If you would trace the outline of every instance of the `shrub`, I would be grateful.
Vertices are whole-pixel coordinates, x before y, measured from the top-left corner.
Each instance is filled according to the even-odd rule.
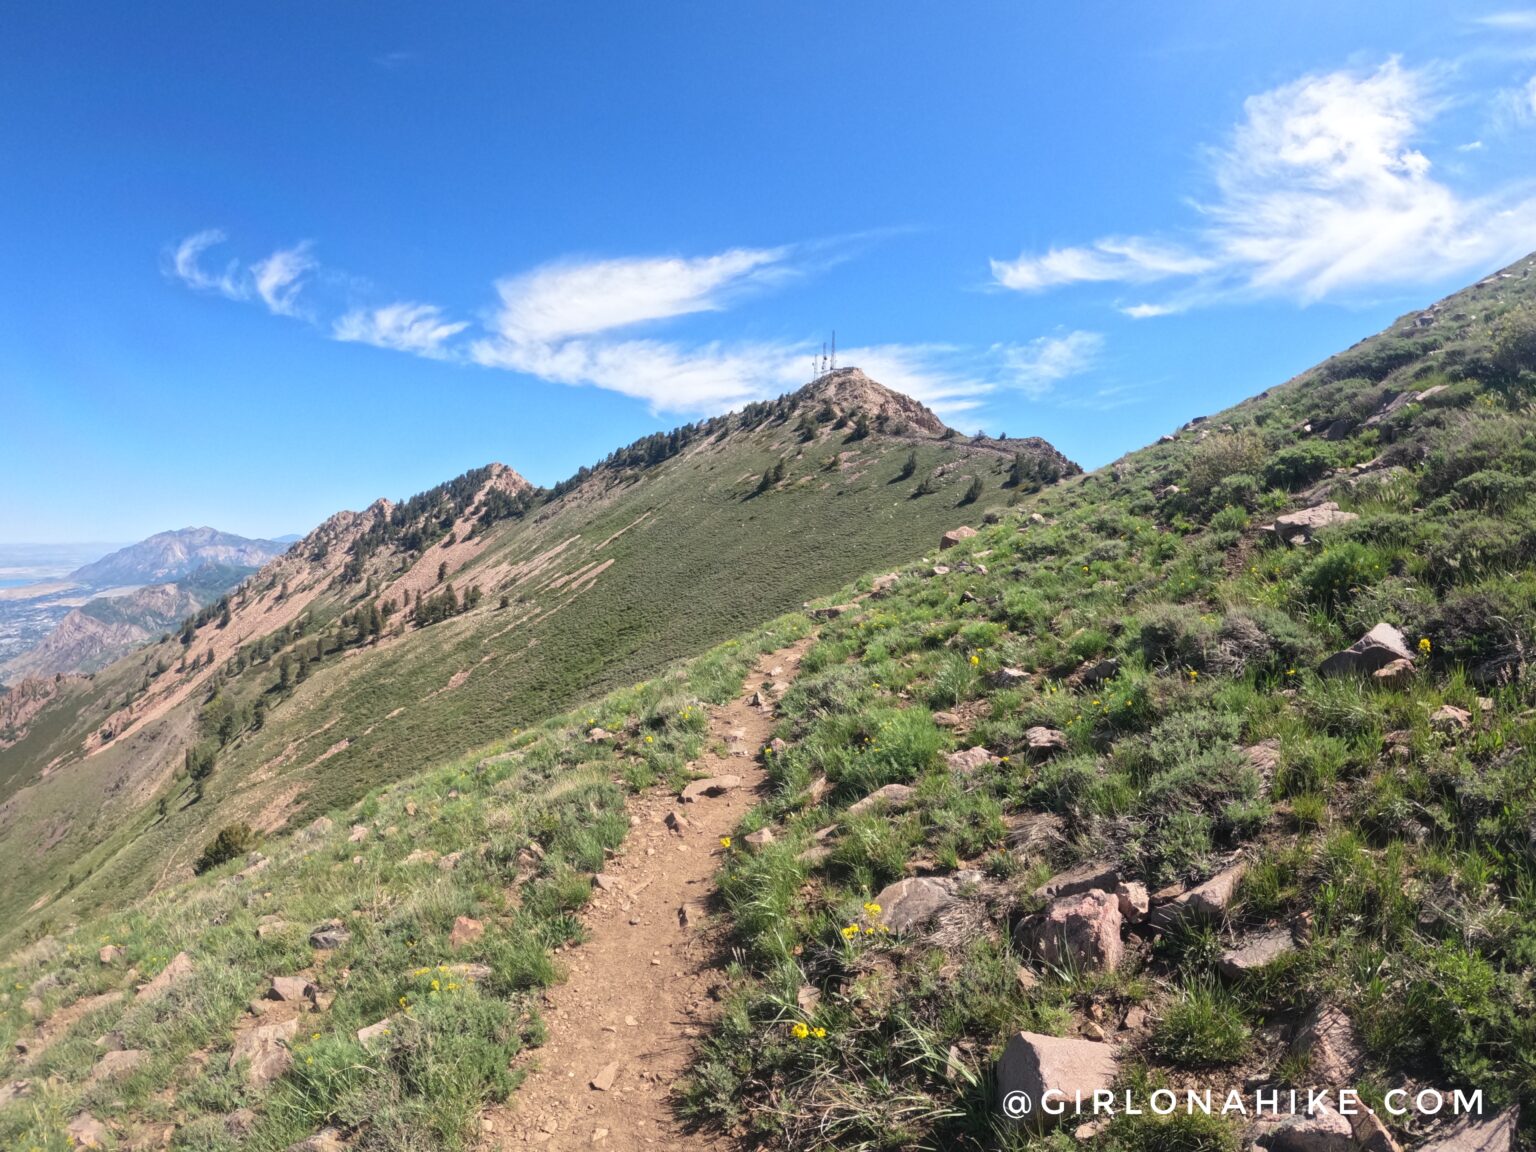
[[[1233,1064],[1244,1058],[1249,1049],[1251,1034],[1239,1008],[1226,991],[1213,982],[1200,982],[1186,988],[1178,1001],[1167,1010],[1154,1028],[1151,1048],[1159,1056],[1178,1067],[1199,1068]]]
[[[1149,667],[1184,668],[1200,671],[1206,668],[1206,654],[1214,638],[1214,623],[1205,620],[1197,610],[1185,604],[1156,604],[1142,614],[1139,632],[1139,644]]]
[[[204,847],[202,853],[194,863],[194,871],[200,874],[250,851],[260,843],[260,837],[248,823],[240,822],[225,826]]]
[[[1337,450],[1332,445],[1309,443],[1281,450],[1273,455],[1265,467],[1262,475],[1266,485],[1292,491],[1306,486],[1321,478],[1336,466],[1338,458]]]
[[[1330,613],[1337,613],[1353,596],[1356,589],[1379,577],[1383,570],[1380,559],[1374,551],[1356,542],[1347,541],[1328,548],[1302,571],[1300,582],[1308,600]]]
[[[1187,482],[1192,495],[1202,499],[1210,495],[1220,483],[1236,474],[1252,473],[1262,464],[1265,454],[1263,442],[1256,431],[1245,429],[1238,432],[1213,436],[1197,444],[1190,457]]]

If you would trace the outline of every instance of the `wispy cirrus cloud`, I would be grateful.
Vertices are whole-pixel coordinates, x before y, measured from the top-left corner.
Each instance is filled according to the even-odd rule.
[[[725,310],[753,293],[780,286],[814,266],[827,266],[824,246],[735,249],[702,256],[666,256],[554,261],[496,281],[496,302],[477,333],[436,304],[406,300],[380,305],[352,305],[328,322],[331,338],[430,358],[513,372],[564,385],[600,388],[642,400],[655,412],[711,414],[789,391],[807,381],[807,342],[793,339],[705,340],[677,334],[673,322]],[[843,349],[842,361],[946,414],[975,411],[998,397],[1014,393],[1041,400],[1061,381],[1092,370],[1103,338],[1088,332],[1072,332],[1020,344],[998,344],[982,349],[939,344],[886,344]],[[264,304],[272,313],[320,322],[315,312],[301,307],[299,294],[311,279],[329,283],[349,279],[321,269],[307,243],[284,249],[245,268],[236,260],[217,273],[204,268],[201,256],[225,237],[213,229],[189,237],[174,248],[171,270],[191,288]]]
[[[1288,297],[1307,303],[1335,294],[1434,279],[1513,259],[1536,245],[1536,200],[1522,184],[1481,196],[1464,196],[1433,176],[1431,160],[1415,143],[1443,104],[1435,69],[1409,69],[1394,57],[1370,72],[1342,71],[1310,75],[1245,100],[1243,117],[1226,145],[1210,152],[1214,198],[1197,206],[1200,220],[1187,237],[1180,240],[1118,237],[992,262],[994,282],[1003,287],[1032,292],[1085,281],[1136,284],[1177,281],[1182,287],[1172,300],[1135,303],[1121,310],[1137,318],[1169,314],[1228,293]]]
[[[318,266],[311,253],[312,245],[306,241],[289,248],[277,250],[247,267],[233,257],[217,272],[204,268],[204,254],[228,239],[220,228],[202,230],[185,238],[170,251],[167,263],[169,272],[194,290],[215,293],[233,300],[259,299],[275,316],[300,316],[299,297],[307,276]]]
[[[470,326],[467,321],[449,321],[439,306],[410,302],[397,302],[376,308],[354,308],[335,320],[332,326],[333,339],[344,342],[355,342],[436,359],[448,358],[446,344]]]

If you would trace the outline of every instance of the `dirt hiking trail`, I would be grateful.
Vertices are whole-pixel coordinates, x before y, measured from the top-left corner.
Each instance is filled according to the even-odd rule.
[[[811,637],[762,658],[733,702],[712,710],[705,753],[690,766],[705,777],[736,776],[740,786],[687,804],[666,789],[654,789],[630,801],[631,832],[619,854],[606,865],[584,917],[588,940],[562,954],[568,977],[543,997],[549,1043],[526,1054],[527,1079],[506,1104],[488,1110],[483,1120],[482,1149],[665,1149],[683,1152],[725,1152],[738,1146],[726,1136],[693,1131],[677,1117],[672,1089],[685,1073],[695,1044],[722,1007],[713,995],[724,984],[714,926],[704,921],[722,851],[720,842],[756,803],[766,776],[757,756],[775,725],[775,712],[751,701],[776,699],[780,687],[792,681]],[[668,817],[680,813],[686,824],[674,829]]]

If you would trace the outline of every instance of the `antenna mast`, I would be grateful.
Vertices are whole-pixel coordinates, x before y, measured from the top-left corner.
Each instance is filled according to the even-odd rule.
[[[834,372],[837,366],[836,361],[836,334],[834,329],[832,332],[830,368]]]

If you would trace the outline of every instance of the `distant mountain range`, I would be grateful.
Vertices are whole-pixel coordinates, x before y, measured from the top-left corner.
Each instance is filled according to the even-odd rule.
[[[81,566],[63,577],[0,590],[0,683],[14,683],[27,676],[94,671],[167,630],[230,589],[250,573],[287,550],[286,542],[250,539],[204,526],[160,533]]]

